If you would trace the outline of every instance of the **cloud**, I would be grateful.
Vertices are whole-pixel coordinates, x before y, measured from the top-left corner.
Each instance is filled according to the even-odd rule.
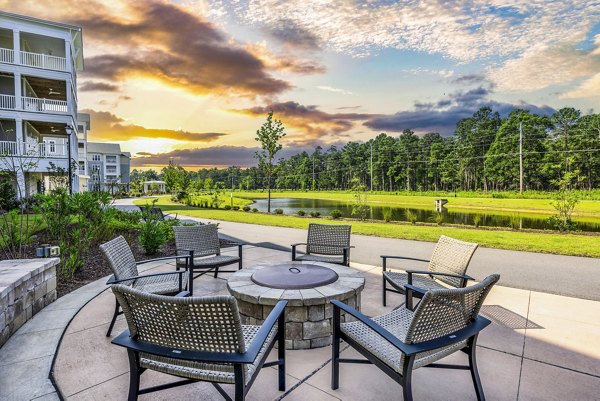
[[[99,0],[84,0],[74,3],[65,0],[44,3],[33,0],[24,0],[11,4],[10,10],[42,18],[62,21],[82,26],[87,43],[92,43],[96,51],[86,58],[86,71],[83,76],[119,81],[124,81],[135,76],[157,80],[169,86],[176,87],[198,94],[231,94],[245,96],[269,96],[280,93],[292,87],[290,83],[272,76],[269,67],[261,60],[231,39],[215,25],[203,17],[177,5],[157,0],[138,2],[114,1],[110,6]]]
[[[381,49],[395,49],[438,54],[462,62],[467,62],[484,58],[511,57],[530,48],[532,43],[546,44],[550,45],[578,35],[591,29],[600,13],[600,4],[595,0],[539,0],[527,2],[485,1],[460,0],[452,2],[438,1],[410,1],[394,2],[381,0],[364,2],[341,0],[307,3],[303,0],[242,0],[230,3],[227,8],[221,0],[213,0],[211,4],[220,4],[225,12],[220,18],[235,18],[239,23],[254,25],[274,33],[289,25],[290,37],[295,38],[294,32],[307,33],[321,48],[360,57],[376,53]]]
[[[92,124],[91,136],[96,140],[114,140],[119,141],[128,140],[136,138],[164,138],[192,142],[212,142],[226,135],[225,133],[212,132],[204,133],[199,133],[166,129],[147,128],[139,125],[131,124],[127,124],[124,119],[106,111],[82,110],[82,112],[89,113]]]
[[[581,83],[578,87],[559,96],[564,99],[578,98],[591,97],[600,97],[600,73],[599,73]]]
[[[319,110],[317,105],[311,105],[305,106],[293,101],[274,103],[265,106],[259,106],[251,108],[231,111],[254,116],[265,115],[273,110],[275,118],[280,119],[287,125],[302,130],[302,135],[289,138],[297,145],[304,145],[317,142],[328,142],[336,140],[354,127],[354,122],[369,119],[378,116],[374,114],[360,113],[329,113]]]
[[[345,89],[336,88],[329,86],[317,86],[318,89],[331,92],[338,93],[345,95],[351,95],[354,94],[350,91],[344,90]]]
[[[276,70],[282,72],[288,72],[300,74],[318,74],[326,72],[326,67],[313,60],[308,60],[289,55],[290,54],[274,54],[267,46],[265,42],[246,45],[246,49],[252,54],[262,61],[268,69]]]
[[[85,81],[78,87],[79,91],[92,91],[113,92],[117,92],[120,88],[116,85],[108,83],[96,81]]]
[[[298,25],[292,19],[283,19],[278,21],[276,25],[267,31],[268,34],[286,46],[294,48],[298,48],[308,50],[315,50],[319,49],[319,40],[316,35]]]
[[[138,152],[132,159],[132,166],[137,167],[157,167],[167,165],[170,161],[188,168],[221,167],[235,166],[244,167],[257,166],[257,161],[254,157],[258,147],[230,146],[216,146],[214,147],[174,150],[170,152],[162,153]],[[305,151],[311,152],[315,149],[311,147],[285,147],[279,154],[278,152],[278,157],[287,158],[295,154]]]
[[[513,104],[494,101],[489,99],[490,90],[482,87],[464,91],[459,91],[452,94],[447,98],[435,102],[423,103],[415,103],[414,110],[401,111],[391,115],[372,118],[365,122],[365,126],[376,130],[400,132],[405,129],[410,129],[420,133],[429,132],[437,132],[447,135],[453,132],[457,122],[462,119],[470,117],[481,107],[488,106],[505,117],[513,110],[519,108],[527,109],[536,114],[552,114],[555,110],[548,106],[537,106],[523,102],[517,104]]]
[[[465,74],[467,75],[462,75],[455,78],[451,80],[451,83],[458,85],[468,86],[473,85],[480,85],[488,82],[484,74]]]
[[[600,70],[600,57],[594,56],[591,52],[576,49],[574,45],[569,43],[561,43],[551,47],[535,46],[524,52],[522,56],[508,61],[499,67],[488,69],[487,78],[496,84],[498,91],[530,91],[544,88],[553,85],[570,83],[575,80],[591,76]]]

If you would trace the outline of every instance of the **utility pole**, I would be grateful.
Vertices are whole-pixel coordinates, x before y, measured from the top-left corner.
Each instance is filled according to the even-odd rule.
[[[522,195],[523,191],[523,138],[522,123],[520,123],[519,126],[519,156],[520,178],[520,192]]]
[[[370,145],[370,190],[372,193],[373,189],[373,143],[371,140]]]

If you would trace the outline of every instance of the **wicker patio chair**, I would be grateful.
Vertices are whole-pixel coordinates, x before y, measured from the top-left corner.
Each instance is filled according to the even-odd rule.
[[[349,266],[350,258],[350,249],[354,247],[350,245],[351,225],[329,225],[310,223],[308,229],[307,242],[292,244],[292,261],[314,261],[338,264]],[[300,245],[306,245],[306,253],[298,255],[296,248]]]
[[[476,343],[479,332],[492,323],[478,314],[483,302],[492,287],[499,280],[499,275],[491,275],[479,283],[466,288],[438,289],[428,290],[413,312],[411,307],[413,291],[422,291],[416,287],[407,285],[405,304],[389,313],[371,319],[337,300],[331,301],[334,306],[333,323],[332,368],[332,379],[331,386],[335,391],[339,386],[339,363],[372,363],[403,387],[404,401],[412,401],[412,370],[423,367],[470,370],[478,401],[485,400],[484,392],[478,372],[476,360]],[[469,365],[439,364],[435,362],[457,351],[464,351],[468,356]],[[340,358],[340,340],[344,340],[368,360]],[[340,322],[341,311],[356,318],[356,321],[345,323]]]
[[[471,259],[479,244],[461,241],[442,235],[439,240],[433,252],[430,260],[396,256],[381,256],[383,269],[383,306],[387,306],[387,292],[404,294],[406,284],[414,285],[425,290],[464,287],[471,278],[465,274]],[[425,262],[429,262],[428,271],[416,270],[407,270],[403,272],[388,271],[387,259],[398,259]],[[388,282],[393,288],[387,288]]]
[[[218,235],[217,225],[213,224],[203,224],[205,225],[185,226],[173,226],[177,252],[181,255],[190,255],[189,263],[190,275],[189,291],[193,294],[193,279],[210,272],[214,271],[214,277],[217,279],[220,267],[236,263],[238,263],[238,270],[242,270],[242,262],[243,244],[237,242],[238,250],[238,255],[221,255],[220,241]],[[233,272],[236,270],[223,270],[220,272]],[[201,272],[194,276],[196,271]],[[183,264],[186,261],[179,261]]]
[[[157,219],[158,220],[163,221],[168,218],[177,219],[178,214],[175,214],[174,217],[169,217],[174,215],[173,214],[167,214],[163,213],[162,209],[158,207],[144,206],[138,206],[141,212],[143,217],[146,218],[146,216]]]
[[[127,348],[130,370],[129,401],[137,400],[138,395],[201,381],[209,381],[226,400],[232,400],[219,384],[233,384],[235,389],[234,400],[239,401],[243,400],[262,367],[278,366],[279,391],[285,391],[285,320],[284,312],[287,301],[279,301],[261,326],[242,325],[236,300],[231,296],[195,297],[169,297],[147,293],[122,285],[114,285],[113,290],[125,314],[128,329],[115,338],[111,343]],[[183,378],[177,381],[140,390],[140,375],[148,369]],[[266,362],[267,357],[276,342],[278,346],[276,361]]]
[[[175,294],[180,293],[187,288],[189,280],[187,268],[181,271],[178,266],[177,271],[173,272],[160,273],[140,275],[136,266],[143,264],[156,261],[176,259],[176,256],[170,257],[166,257],[136,262],[133,254],[127,242],[122,235],[99,246],[101,250],[107,259],[113,272],[113,276],[111,276],[107,283],[109,285],[118,283],[122,283],[143,291],[159,294]],[[115,299],[115,310],[109,327],[106,336],[110,336],[118,315],[122,314],[119,308],[119,303]],[[186,266],[190,256],[180,256],[182,265]]]

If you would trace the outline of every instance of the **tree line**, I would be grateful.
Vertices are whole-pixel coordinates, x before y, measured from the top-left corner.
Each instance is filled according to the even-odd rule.
[[[188,173],[181,167],[170,164],[159,173],[153,170],[132,172],[132,181],[163,178],[171,189],[205,189],[212,185],[250,190],[266,188],[267,174],[272,175],[272,188],[294,190],[350,190],[357,179],[368,189],[380,191],[499,191],[520,189],[520,160],[522,156],[524,190],[556,190],[565,176],[574,177],[570,184],[573,189],[591,190],[600,187],[600,114],[585,115],[573,108],[562,108],[550,116],[538,115],[522,109],[515,109],[505,119],[488,107],[482,107],[470,117],[459,121],[453,134],[447,138],[434,131],[420,136],[407,128],[398,137],[382,133],[367,142],[350,141],[341,148],[333,146],[326,149],[317,146],[312,153],[302,152],[286,159],[279,159],[273,172],[266,172],[260,167],[241,168],[233,166],[225,169],[203,169]]]

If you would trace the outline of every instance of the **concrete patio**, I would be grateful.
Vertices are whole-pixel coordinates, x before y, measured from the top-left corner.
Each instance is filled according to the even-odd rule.
[[[480,337],[478,355],[481,376],[488,400],[600,400],[600,302],[496,286],[487,299],[483,313],[494,322]],[[0,400],[44,400],[59,399],[53,388],[35,389],[28,385],[28,376],[46,372],[54,356],[53,376],[59,392],[66,400],[125,400],[128,387],[128,367],[126,351],[111,344],[105,333],[113,312],[114,298],[100,280],[64,297],[34,317],[0,351]],[[372,365],[341,365],[340,390],[332,391],[330,387],[330,346],[319,349],[287,352],[287,392],[277,392],[275,368],[264,368],[248,395],[248,400],[397,400],[401,398],[399,386]],[[415,400],[475,400],[469,372],[422,368],[415,371],[413,382]],[[380,314],[392,309],[381,307],[381,267],[353,264],[367,278],[362,297],[362,311],[368,315]],[[139,400],[221,400],[220,396],[210,384],[199,383],[141,396]],[[289,254],[278,250],[249,246],[244,251],[245,267],[263,262],[288,261]],[[223,294],[227,293],[225,280],[205,276],[195,281],[196,294]],[[169,382],[172,377],[148,371],[142,377],[142,387]],[[47,332],[59,338],[65,324],[66,328],[55,356],[52,340],[43,340]],[[122,315],[117,322],[113,335],[117,334],[126,327]],[[466,362],[466,356],[456,354],[446,359],[461,363]],[[151,266],[152,271],[171,270],[173,265]],[[396,296],[389,303],[401,303],[401,296]],[[348,356],[356,353],[346,348],[342,355]],[[78,313],[77,304],[82,304],[92,298]],[[34,385],[49,386],[37,381],[30,381]],[[224,386],[232,394],[231,386]]]

